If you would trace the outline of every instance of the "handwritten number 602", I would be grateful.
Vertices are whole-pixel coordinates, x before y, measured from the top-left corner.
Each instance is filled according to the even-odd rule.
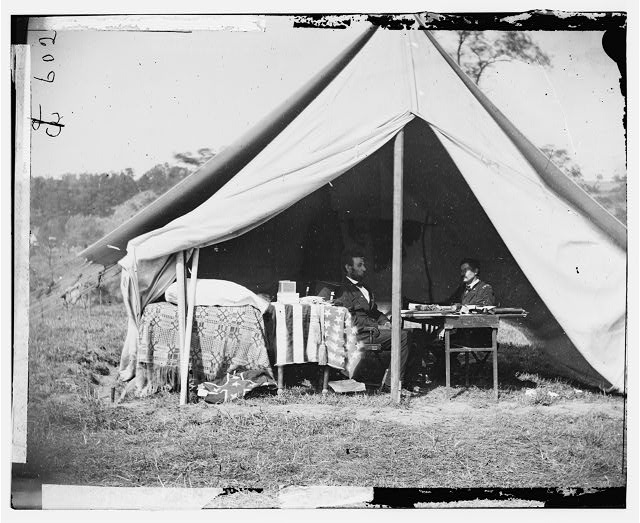
[[[53,46],[57,36],[57,32],[53,29],[54,37],[43,37],[39,38],[39,41],[42,46],[47,46],[46,40],[50,41]],[[34,79],[50,83],[54,82],[55,78],[55,72],[51,71],[47,74],[46,78],[34,77]],[[42,57],[42,61],[47,62],[54,62],[54,56],[50,54],[47,54]]]

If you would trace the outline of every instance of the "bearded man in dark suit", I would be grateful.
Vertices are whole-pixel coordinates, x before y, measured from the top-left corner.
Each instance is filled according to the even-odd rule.
[[[358,330],[358,340],[369,340],[369,329],[373,329],[373,343],[380,344],[382,350],[391,350],[391,322],[388,316],[383,313],[378,309],[372,289],[364,284],[366,269],[364,256],[355,249],[344,253],[342,259],[345,276],[343,283],[336,293],[334,304],[348,309],[351,313],[353,322]],[[406,331],[401,331],[401,348],[400,352],[401,368],[401,374],[400,379],[402,384],[411,385],[417,365],[412,360],[409,349]],[[390,390],[390,373],[388,371],[384,386],[386,390]],[[407,388],[403,388],[402,395],[412,395]]]

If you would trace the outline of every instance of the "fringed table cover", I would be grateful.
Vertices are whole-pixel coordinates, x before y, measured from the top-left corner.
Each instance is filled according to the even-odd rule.
[[[267,351],[264,323],[259,310],[251,306],[195,306],[191,345],[191,376],[196,383],[216,381],[230,374],[248,371],[258,371],[273,383],[273,376]],[[148,305],[143,312],[139,332],[136,377],[144,382],[138,384],[143,393],[150,394],[163,387],[173,391],[179,388],[180,361],[178,307],[165,301]]]

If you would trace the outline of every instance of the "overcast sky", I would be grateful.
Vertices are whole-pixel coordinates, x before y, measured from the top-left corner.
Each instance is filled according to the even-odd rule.
[[[40,46],[37,40],[48,33],[29,33],[32,46],[32,76],[45,78],[50,70],[56,71],[54,83],[32,80],[32,114],[37,115],[41,104],[43,120],[55,111],[62,115],[65,128],[57,138],[47,137],[43,128],[32,133],[32,176],[58,176],[64,173],[119,171],[131,167],[137,177],[156,164],[172,160],[173,154],[207,147],[217,150],[230,143],[323,67],[365,28],[357,24],[349,30],[293,29],[289,17],[267,17],[264,31],[203,31],[188,33],[89,31],[59,31],[54,46]],[[480,85],[498,107],[538,146],[549,144],[568,151],[588,179],[600,173],[606,178],[625,173],[624,131],[622,124],[623,104],[617,66],[601,49],[602,32],[554,32],[530,33],[542,49],[552,56],[552,69],[518,63],[503,63],[487,72]],[[451,34],[434,33],[444,43],[450,40]],[[41,60],[48,51],[54,57],[53,63]]]

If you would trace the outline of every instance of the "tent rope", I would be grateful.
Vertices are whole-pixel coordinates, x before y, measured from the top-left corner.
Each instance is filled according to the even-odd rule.
[[[30,312],[38,313],[44,316],[54,311],[60,307],[60,302],[57,300],[63,300],[62,296],[51,296],[51,299],[46,302],[46,307],[39,303],[34,304],[29,307]],[[87,287],[80,292],[78,299],[82,298],[85,296],[95,288],[95,286]],[[108,278],[104,281],[110,281],[114,279],[119,274],[113,274]],[[42,306],[42,310],[40,311],[35,307]]]
[[[93,273],[83,279],[82,275],[76,279],[73,286],[80,284],[78,292],[78,299],[84,297],[100,284],[113,281],[120,274],[118,265],[113,265],[102,271],[97,275],[98,283],[93,281],[94,277]],[[41,312],[43,314],[60,306],[60,300],[63,300],[64,294],[60,294],[60,284],[56,283],[47,295],[41,299],[38,298],[30,300],[29,311]],[[92,263],[84,264],[80,268],[85,268]]]

